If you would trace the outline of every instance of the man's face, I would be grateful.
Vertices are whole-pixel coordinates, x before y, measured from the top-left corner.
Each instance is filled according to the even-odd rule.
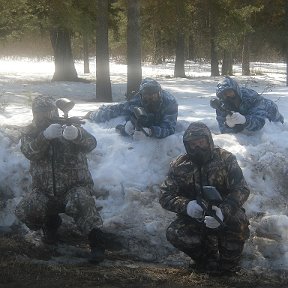
[[[205,163],[210,159],[211,155],[211,150],[208,139],[206,136],[200,136],[198,137],[193,137],[190,141],[186,141],[185,144],[185,148],[187,153],[190,157],[193,162],[199,165],[201,165]]]
[[[236,94],[234,90],[230,89],[229,89],[223,92],[223,100],[231,105],[234,109],[238,109],[240,105],[241,99],[240,101],[240,97]]]
[[[198,147],[198,148],[206,150],[206,149],[210,149],[209,143],[207,137],[203,136],[199,137],[196,137],[187,142],[187,144],[192,152],[194,150]]]
[[[159,110],[161,102],[161,97],[159,91],[158,93],[150,94],[143,94],[142,97],[142,103],[145,108],[149,112],[155,112]]]
[[[234,90],[230,89],[229,89],[225,91],[224,90],[223,97],[225,101],[227,99],[228,101],[228,98],[232,98],[235,97],[235,93]]]

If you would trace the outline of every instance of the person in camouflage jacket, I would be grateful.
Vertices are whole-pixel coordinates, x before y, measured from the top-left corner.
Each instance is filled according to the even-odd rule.
[[[263,97],[253,90],[245,87],[240,87],[236,81],[227,75],[224,80],[217,85],[216,94],[225,109],[233,112],[232,115],[220,109],[216,109],[216,117],[221,133],[237,133],[243,131],[257,131],[263,128],[266,119],[273,122],[279,122],[284,123],[284,117],[279,113],[277,105],[272,101]]]
[[[177,218],[167,229],[166,236],[168,241],[178,249],[184,252],[194,260],[196,269],[213,273],[219,273],[237,270],[245,242],[249,236],[249,222],[242,207],[250,193],[249,189],[234,155],[227,151],[214,145],[211,133],[208,127],[203,122],[195,122],[190,124],[183,136],[184,145],[187,153],[180,156],[171,163],[169,172],[165,180],[161,185],[159,202],[164,209],[177,213]],[[222,226],[213,216],[207,216],[197,201],[201,187],[212,186],[216,188],[222,197],[223,201],[219,206],[213,206],[213,210],[224,224]]]
[[[136,140],[144,139],[147,137],[164,138],[175,133],[176,123],[177,125],[178,109],[178,105],[174,96],[167,91],[162,89],[160,84],[152,78],[145,78],[140,85],[139,92],[130,100],[123,103],[107,106],[103,105],[96,111],[92,111],[88,112],[86,117],[92,121],[98,123],[104,122],[119,116],[126,116],[126,121],[125,125],[119,125],[115,128],[123,135],[126,136],[130,135]],[[143,107],[148,116],[147,119],[143,125],[143,130],[139,132],[132,120],[134,114],[133,111],[134,107]],[[144,129],[145,133],[142,133]]]
[[[50,124],[51,119],[58,116],[58,110],[55,104],[55,99],[49,96],[38,96],[33,101],[32,105],[33,119],[32,123],[27,131],[21,138],[21,150],[25,157],[30,160],[30,173],[32,177],[32,189],[30,193],[24,196],[16,208],[15,214],[29,229],[36,230],[42,229],[44,234],[43,241],[49,244],[56,244],[58,239],[57,231],[62,222],[59,213],[65,213],[74,219],[80,230],[88,237],[91,248],[91,262],[101,262],[104,258],[104,250],[103,233],[100,228],[102,227],[102,220],[97,210],[93,196],[93,181],[88,166],[86,155],[96,147],[97,143],[96,139],[82,127],[78,125],[63,126],[57,123]]]

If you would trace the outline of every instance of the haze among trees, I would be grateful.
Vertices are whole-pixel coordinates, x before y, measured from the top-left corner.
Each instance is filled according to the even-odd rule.
[[[138,89],[142,77],[141,64],[146,62],[157,64],[172,60],[174,64],[174,77],[185,77],[185,64],[187,60],[211,63],[211,76],[233,75],[233,63],[242,63],[242,75],[250,75],[250,61],[263,61],[267,62],[288,61],[288,1],[284,0],[141,0],[14,0],[8,1],[0,0],[0,56],[53,57],[55,65],[55,71],[51,81],[85,81],[78,77],[74,64],[75,59],[84,59],[84,72],[89,73],[89,57],[96,57],[96,101],[111,102],[112,98],[109,64],[110,59],[127,64],[127,99]]]

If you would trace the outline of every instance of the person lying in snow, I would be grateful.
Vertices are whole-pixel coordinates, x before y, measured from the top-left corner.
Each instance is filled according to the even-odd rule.
[[[84,118],[90,119],[92,121],[98,123],[104,122],[119,116],[126,116],[126,121],[125,125],[117,125],[116,129],[124,136],[131,136],[136,140],[144,139],[147,137],[164,138],[175,133],[178,114],[178,105],[174,96],[167,91],[162,89],[160,84],[156,81],[150,78],[145,78],[140,85],[139,92],[130,100],[119,104],[104,106],[106,105],[101,106],[97,111],[90,111]],[[139,119],[137,116],[137,112],[139,112]]]
[[[279,122],[284,123],[284,117],[279,113],[277,105],[272,101],[263,97],[253,90],[245,87],[240,87],[236,81],[227,75],[224,80],[217,85],[216,94],[225,110],[220,109],[216,109],[216,117],[221,133],[237,133],[243,131],[256,131],[262,129],[265,124],[266,119],[273,122]],[[228,111],[232,111],[232,113],[226,112]]]
[[[214,145],[211,133],[208,127],[203,122],[192,122],[185,132],[183,138],[186,154],[180,155],[176,160],[172,161],[167,177],[160,187],[160,195],[159,202],[164,209],[177,213],[177,219],[168,226],[166,233],[167,240],[175,247],[189,256],[194,262],[194,268],[198,271],[216,274],[233,273],[239,269],[239,263],[245,242],[250,237],[249,222],[242,206],[248,198],[250,191],[244,178],[235,156],[231,153]],[[210,200],[203,196],[207,193],[219,194],[216,206],[216,197],[212,194],[210,210],[206,209]]]

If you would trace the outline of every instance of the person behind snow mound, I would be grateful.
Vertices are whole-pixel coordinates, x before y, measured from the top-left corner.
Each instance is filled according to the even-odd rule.
[[[208,127],[203,122],[195,122],[190,124],[183,136],[183,142],[187,153],[180,156],[170,164],[170,169],[166,178],[160,188],[160,197],[159,202],[164,209],[177,213],[177,219],[168,226],[166,233],[167,240],[178,249],[191,257],[194,263],[194,267],[197,271],[220,275],[227,273],[234,273],[240,269],[239,264],[245,241],[249,238],[249,222],[242,206],[247,199],[250,193],[249,189],[234,155],[227,151],[214,145],[211,133]],[[222,198],[218,206],[212,205],[212,212],[217,216],[210,216],[205,213],[200,202],[206,189],[216,191]]]
[[[219,109],[216,109],[216,117],[221,133],[237,133],[243,131],[256,131],[261,129],[265,124],[265,119],[267,119],[271,122],[279,122],[284,123],[284,117],[279,113],[277,105],[272,101],[263,97],[253,90],[245,87],[240,88],[237,82],[227,75],[224,80],[217,84],[216,95],[220,100],[221,104],[228,110],[233,111],[232,115]]]
[[[55,99],[49,96],[38,96],[33,100],[32,105],[33,120],[28,131],[21,139],[21,150],[26,158],[30,160],[30,173],[32,177],[32,189],[30,193],[25,195],[16,208],[15,214],[29,229],[36,230],[42,229],[43,233],[43,242],[49,244],[56,244],[58,240],[58,236],[57,231],[61,224],[61,218],[58,213],[64,213],[72,217],[79,228],[88,238],[91,250],[89,261],[93,263],[97,263],[103,261],[105,252],[103,233],[101,230],[102,224],[102,220],[96,208],[94,198],[92,197],[93,185],[93,181],[88,166],[86,155],[96,147],[97,143],[96,139],[82,127],[80,125],[62,126],[59,124],[50,124],[51,119],[58,116],[58,111],[55,105]]]
[[[116,129],[124,136],[131,136],[136,140],[144,139],[147,137],[164,138],[175,133],[178,113],[178,105],[174,96],[167,91],[163,90],[158,82],[150,78],[145,78],[140,85],[139,92],[129,101],[123,103],[107,106],[103,105],[96,111],[92,111],[88,112],[85,118],[87,118],[97,123],[104,122],[119,116],[126,116],[126,121],[125,125],[117,125]],[[141,128],[137,127],[137,120],[134,116],[134,109],[136,107],[142,108],[146,116],[140,124]]]

